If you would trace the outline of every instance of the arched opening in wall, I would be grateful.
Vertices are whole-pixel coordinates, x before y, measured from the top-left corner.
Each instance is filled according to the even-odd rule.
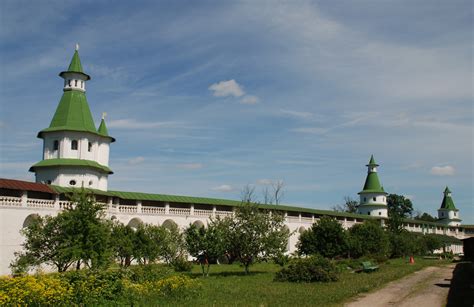
[[[59,142],[58,140],[54,140],[53,145],[53,150],[56,151],[59,149]]]
[[[192,224],[198,228],[202,228],[206,226],[205,225],[202,221],[198,220],[197,220]]]
[[[117,220],[117,217],[113,215],[113,216],[110,217],[110,220],[115,221]]]
[[[171,230],[173,228],[177,227],[177,225],[173,220],[169,219],[168,219],[164,221],[162,225],[165,228]]]
[[[27,216],[23,223],[23,228],[25,228],[32,224],[34,222],[38,220],[39,219],[39,215],[37,214],[31,214]]]
[[[133,218],[129,221],[128,226],[135,230],[141,225],[143,224],[142,220],[138,218]]]
[[[307,230],[304,228],[306,227],[302,226],[298,228],[298,232],[300,235]]]

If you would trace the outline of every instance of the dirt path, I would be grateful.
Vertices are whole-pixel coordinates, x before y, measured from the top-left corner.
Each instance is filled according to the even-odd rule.
[[[387,286],[375,292],[360,296],[353,302],[348,303],[344,306],[353,307],[400,306],[409,307],[407,306],[428,307],[445,306],[449,290],[450,281],[453,273],[454,265],[442,267],[429,267],[398,280],[390,282]]]

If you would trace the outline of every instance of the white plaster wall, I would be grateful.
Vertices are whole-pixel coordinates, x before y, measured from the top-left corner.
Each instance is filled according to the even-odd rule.
[[[46,168],[39,168],[36,173],[36,182],[41,182],[46,183],[50,180],[52,184],[67,187],[81,187],[82,185],[87,188],[91,188],[103,190],[107,190],[107,186],[108,176],[94,170],[90,168],[68,167],[50,167]],[[71,180],[76,180],[76,185],[73,186],[69,184]],[[88,184],[92,180],[92,185]]]
[[[369,211],[371,216],[382,217],[388,217],[388,212],[387,208],[379,207],[381,206],[375,206],[363,205],[358,207],[358,213],[364,215],[368,215]]]
[[[386,204],[386,195],[382,193],[361,193],[360,196],[360,203],[363,204]],[[372,199],[375,197],[376,200]]]
[[[98,163],[102,165],[108,166],[109,164],[109,147],[110,141],[107,139],[102,139],[98,142],[97,161]]]

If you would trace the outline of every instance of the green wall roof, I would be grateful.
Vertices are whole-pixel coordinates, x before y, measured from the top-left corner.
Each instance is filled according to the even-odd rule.
[[[102,172],[108,173],[109,174],[113,174],[112,170],[108,167],[100,164],[94,161],[89,160],[75,159],[47,159],[39,162],[33,165],[28,171],[34,172],[38,168],[46,167],[67,166],[77,166],[93,168]]]

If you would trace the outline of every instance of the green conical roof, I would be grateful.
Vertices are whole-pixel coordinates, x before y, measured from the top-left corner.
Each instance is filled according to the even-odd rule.
[[[84,73],[80,59],[79,54],[77,49],[76,49],[73,56],[67,71],[64,71],[59,74],[62,78],[64,74],[73,72],[83,74],[85,77],[86,75],[86,80],[90,80],[90,76]]]
[[[38,135],[39,138],[43,132],[66,130],[91,132],[92,133],[97,134],[97,132],[87,100],[84,92],[72,90],[64,92],[54,115],[48,128],[42,130]]]
[[[369,172],[366,178],[366,180],[363,189],[360,193],[385,193],[385,192],[379,181],[378,174],[375,172]]]
[[[366,166],[378,166],[378,164],[376,163],[374,158],[372,154],[369,162]]]
[[[84,73],[83,70],[79,56],[78,51],[79,50],[75,50],[73,57],[70,64],[68,68],[68,72],[77,72]]]
[[[108,130],[106,125],[105,120],[106,119],[102,118],[100,125],[98,129],[98,133],[103,136],[110,137],[108,133]],[[112,137],[112,142],[115,141],[114,137],[113,139]]]
[[[441,205],[441,209],[453,210],[457,211],[457,210],[452,199],[450,195],[451,192],[448,187],[445,188],[443,200]]]

